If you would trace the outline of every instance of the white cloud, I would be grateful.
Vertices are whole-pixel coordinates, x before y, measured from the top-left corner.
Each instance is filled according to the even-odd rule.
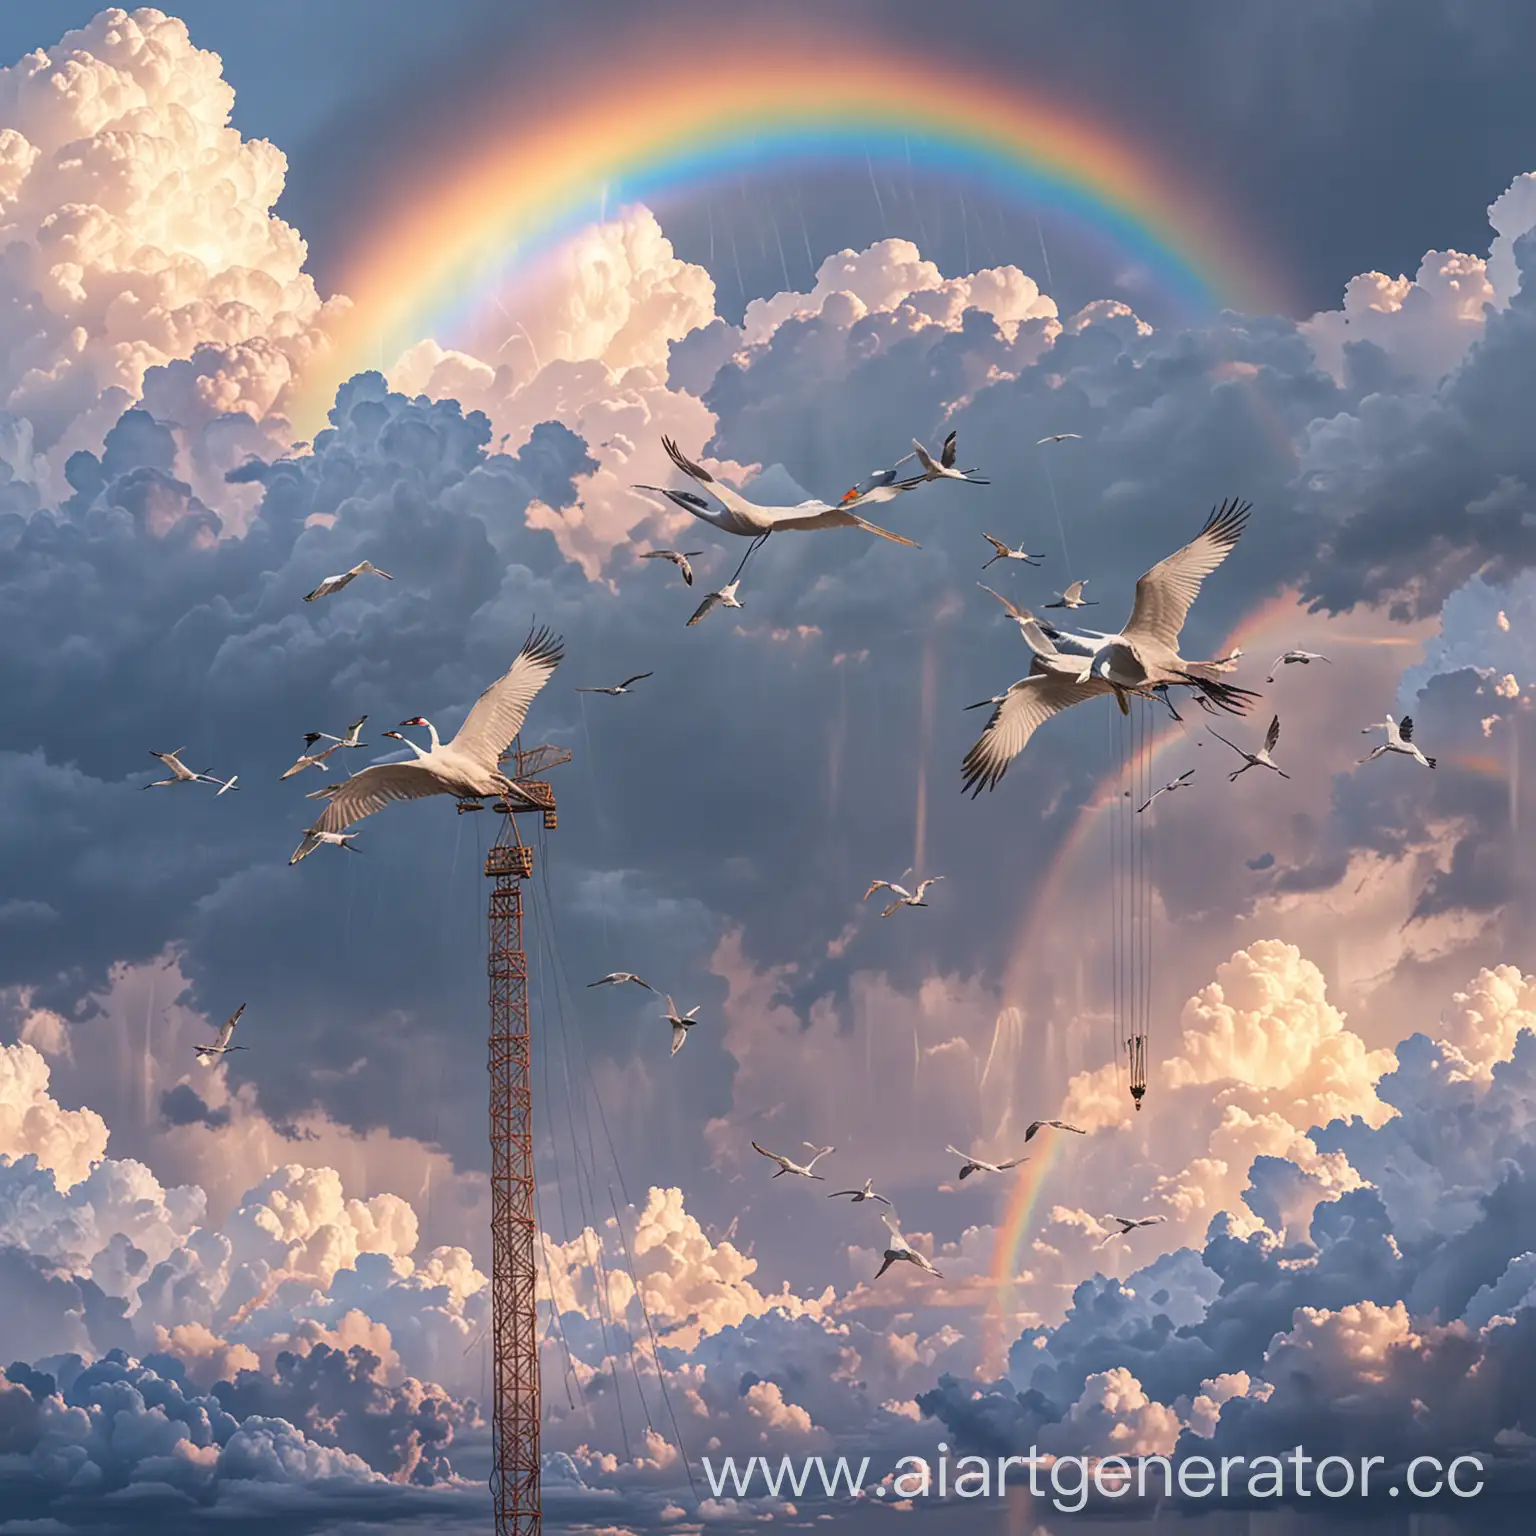
[[[284,155],[267,141],[245,140],[228,123],[235,96],[216,54],[193,47],[184,22],[144,8],[105,10],[86,26],[0,70],[0,229],[9,255],[0,287],[0,405],[29,421],[47,465],[10,462],[25,477],[47,474],[56,493],[65,458],[79,448],[96,449],[120,412],[147,393],[162,416],[179,422],[189,440],[220,413],[236,410],[259,422],[282,411],[297,374],[323,341],[325,310],[304,265],[306,247],[294,229],[271,214],[287,173]],[[212,490],[222,469],[244,457],[245,447],[282,448],[285,424],[275,420],[243,442],[232,442],[194,477],[198,489]]]
[[[0,1048],[0,1156],[14,1159],[34,1155],[42,1168],[51,1171],[64,1189],[79,1183],[104,1153],[109,1135],[104,1120],[90,1109],[65,1110],[49,1096],[50,1070],[47,1060],[33,1045],[23,1041]]]

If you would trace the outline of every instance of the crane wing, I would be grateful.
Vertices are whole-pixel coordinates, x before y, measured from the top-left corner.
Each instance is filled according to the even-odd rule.
[[[1275,747],[1280,733],[1280,724],[1277,714],[1272,720],[1265,737],[1264,749],[1267,753]]]
[[[892,1236],[898,1248],[904,1251],[911,1251],[910,1245],[902,1233],[892,1211],[881,1212],[882,1219]]]
[[[338,787],[311,832],[341,832],[355,822],[377,811],[388,803],[451,792],[422,759],[405,762],[375,765],[364,769]]]
[[[712,592],[704,598],[684,627],[690,627],[696,624],[714,608],[720,600],[720,593]]]
[[[996,598],[1004,607],[1012,618],[1021,622],[1032,620],[1034,616],[1027,610],[1021,610],[1009,599],[983,583],[977,583],[978,587]],[[997,540],[991,540],[990,536],[984,535],[1002,551],[1006,553],[1006,547],[999,545]]]
[[[941,455],[941,465],[946,468],[953,467],[956,460],[957,448],[957,432],[952,430],[946,437],[942,446]]]
[[[562,642],[546,628],[531,633],[507,673],[482,693],[449,746],[488,768],[496,770],[500,758],[520,732],[530,703],[546,683],[563,656]]]
[[[1197,537],[1178,551],[1156,564],[1138,580],[1132,613],[1122,631],[1128,639],[1151,639],[1176,650],[1181,630],[1202,583],[1228,556],[1243,530],[1251,504],[1232,499],[1215,508]]]
[[[682,453],[674,439],[664,436],[662,440],[664,448],[672,462],[679,470],[699,483],[707,486],[711,495],[731,512],[760,514],[764,509],[758,507],[727,486],[720,482],[701,466]]]
[[[1010,761],[1021,752],[1036,729],[1050,718],[1068,707],[1112,691],[1110,683],[1098,677],[1079,680],[1048,672],[1034,674],[1012,685],[993,713],[980,739],[973,745],[963,762],[964,790],[971,790],[973,798],[984,788],[993,789],[1004,774]]]
[[[245,1010],[246,1005],[242,1004],[225,1022],[221,1027],[217,1036],[216,1043],[221,1049],[228,1047],[237,1023]]]
[[[1414,723],[1412,717],[1406,716],[1398,723],[1397,733],[1401,741],[1405,743],[1411,743],[1413,739]]]

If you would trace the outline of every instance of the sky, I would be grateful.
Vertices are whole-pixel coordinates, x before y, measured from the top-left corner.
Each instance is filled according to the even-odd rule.
[[[1186,6],[1173,26],[1130,6],[960,7],[943,33],[906,4],[777,8],[771,27],[702,7],[303,6],[114,11],[21,2],[0,15],[0,633],[7,698],[0,771],[0,1531],[490,1531],[485,852],[501,818],[400,804],[358,823],[357,845],[289,863],[322,784],[390,755],[380,733],[424,715],[447,737],[538,626],[564,637],[523,739],[569,749],[525,894],[533,1028],[545,1522],[600,1533],[929,1518],[1016,1533],[1068,1524],[1072,1458],[1372,1455],[1397,1492],[1320,1514],[1297,1485],[1219,1500],[1223,1518],[1408,1521],[1402,1482],[1417,1457],[1478,1457],[1483,1491],[1414,1504],[1438,1529],[1514,1530],[1530,1487],[1536,1314],[1536,964],[1527,893],[1536,456],[1524,408],[1536,381],[1536,146],[1521,64],[1533,21],[1518,5]],[[1261,695],[1245,719],[1093,700],[1044,725],[992,790],[963,795],[961,761],[1029,657],[986,585],[1037,610],[1075,578],[1117,624],[1138,578],[1232,496],[1253,503],[1247,528],[1191,608],[1182,647]],[[830,497],[951,431],[986,485],[929,484],[869,509],[913,548],[847,529],[780,533],[751,558],[735,609],[688,617],[731,576],[745,544],[639,486],[679,486],[662,437],[764,503]],[[704,1458],[867,1456],[878,1495],[710,1488]],[[897,1468],[1037,1452],[1059,1481],[1009,1498],[916,1494]],[[1192,1521],[1214,1505],[1086,1498],[1080,1519]],[[305,739],[363,716],[363,747],[281,781]],[[875,1203],[826,1198],[870,1180],[938,1276],[896,1262]],[[239,789],[145,789],[170,748]],[[1363,759],[1390,713],[1436,763]],[[822,1146],[825,1183],[774,1176],[752,1143],[797,1159]],[[242,1004],[238,1052],[209,1068],[192,1054]],[[1260,736],[1275,715],[1278,774],[1229,775]],[[320,578],[368,559],[387,573],[306,605]],[[939,875],[918,910],[861,893]],[[1123,1040],[1145,1035],[1147,1094],[1133,1106]],[[984,535],[1023,545],[1041,566],[991,565]],[[666,999],[700,1020],[670,1055]],[[949,1146],[1018,1168],[965,1177]],[[693,584],[645,549],[693,550]],[[648,671],[627,697],[580,692]],[[1162,1218],[1121,1237],[1110,1213]],[[617,969],[655,986],[590,986]]]

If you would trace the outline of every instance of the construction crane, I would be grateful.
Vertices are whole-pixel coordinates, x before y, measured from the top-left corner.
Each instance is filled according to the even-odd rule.
[[[505,818],[485,861],[485,875],[495,882],[490,894],[488,955],[492,1262],[493,1450],[491,1486],[497,1536],[540,1536],[540,1380],[536,1310],[536,1226],[527,958],[523,941],[522,881],[533,874],[533,850],[520,840],[516,815],[538,810],[547,830],[558,826],[554,789],[536,776],[572,760],[570,750],[543,745],[524,751],[516,741],[502,759],[527,802],[499,800],[492,807]]]

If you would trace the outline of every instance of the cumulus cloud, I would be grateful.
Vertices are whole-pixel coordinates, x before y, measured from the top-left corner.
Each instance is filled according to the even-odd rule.
[[[11,483],[32,483],[40,499],[61,493],[66,460],[78,449],[94,450],[125,408],[141,399],[182,429],[189,479],[206,489],[250,451],[286,448],[281,413],[299,372],[323,344],[326,309],[304,268],[306,249],[298,233],[270,212],[283,188],[286,158],[266,140],[246,140],[228,124],[235,97],[216,55],[193,45],[184,22],[150,8],[112,9],[0,72],[0,221],[9,253],[0,290],[0,396],[9,418]]]

